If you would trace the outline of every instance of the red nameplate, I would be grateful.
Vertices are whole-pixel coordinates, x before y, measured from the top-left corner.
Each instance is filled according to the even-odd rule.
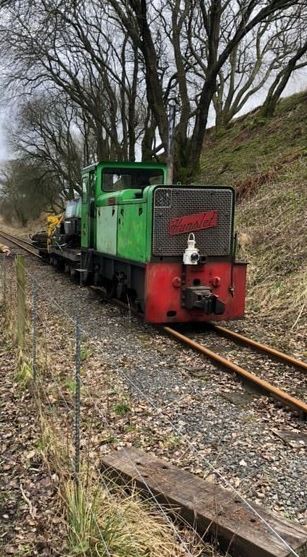
[[[205,212],[179,217],[172,219],[169,223],[169,231],[170,235],[175,235],[192,232],[205,229],[216,227],[218,223],[218,215],[217,211],[213,210],[211,211]]]

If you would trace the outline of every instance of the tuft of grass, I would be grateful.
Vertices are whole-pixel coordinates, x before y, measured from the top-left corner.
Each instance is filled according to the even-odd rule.
[[[129,405],[126,401],[122,401],[113,406],[113,409],[116,415],[123,417],[124,416],[131,411],[131,409]]]
[[[170,434],[163,442],[164,446],[169,449],[172,450],[176,449],[182,445],[182,440],[178,435]]]
[[[112,444],[116,443],[118,440],[114,434],[109,434],[101,441],[101,445],[105,445]]]
[[[20,351],[17,358],[16,375],[17,382],[18,382],[22,389],[26,389],[31,383],[33,379],[33,372],[32,367],[28,362],[26,358],[22,352]]]
[[[67,475],[70,476],[71,464],[71,459],[72,449],[69,443],[65,439],[65,434],[55,422],[50,412],[48,413],[38,404],[38,411],[40,427],[40,438],[36,448],[41,452],[41,454],[49,469],[54,473],[55,472],[62,479],[62,483]]]
[[[73,395],[75,394],[76,390],[76,383],[74,379],[68,377],[68,378],[65,379],[64,384],[63,384],[66,389]]]
[[[92,354],[92,350],[85,346],[82,346],[80,352],[80,358],[82,362],[87,360]]]
[[[33,551],[34,547],[29,544],[25,544],[20,547],[19,548],[15,554],[15,557],[31,557],[32,554],[33,556]]]
[[[97,500],[95,494],[92,500],[89,500],[82,485],[77,488],[71,481],[67,483],[65,491],[65,498],[67,506],[68,544],[73,555],[104,555],[105,549],[103,546],[103,538],[99,531],[97,520]]]
[[[124,488],[115,487],[114,484],[91,482],[91,486],[97,484],[93,490],[81,482],[77,490],[71,481],[66,484],[65,496],[67,505],[67,521],[69,536],[69,549],[72,555],[77,555],[87,557],[106,557],[111,554],[117,557],[176,557],[183,556],[187,553],[177,540],[173,528],[155,511],[150,503],[140,499],[136,491],[128,496]],[[193,555],[198,555],[202,552],[194,539],[194,548],[190,547]]]

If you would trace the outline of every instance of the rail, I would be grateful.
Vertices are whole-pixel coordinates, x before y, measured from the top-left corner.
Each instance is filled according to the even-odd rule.
[[[0,237],[13,244],[17,246],[28,253],[40,259],[42,259],[42,257],[32,248],[31,250],[28,246],[32,246],[31,242],[30,242],[19,237],[14,236],[8,233],[1,231],[0,232]]]
[[[243,377],[250,382],[259,387],[264,391],[267,392],[276,397],[284,403],[293,407],[301,413],[307,414],[307,404],[303,401],[292,396],[267,381],[260,378],[256,375],[248,371],[227,359],[223,357],[179,332],[171,327],[165,326],[164,331],[168,334],[176,339],[208,357],[215,362]]]
[[[237,333],[219,325],[211,324],[212,329],[223,336],[236,340],[241,343],[252,347],[262,352],[270,355],[277,358],[282,361],[301,369],[307,372],[307,363],[297,359],[289,355],[279,351],[267,345],[258,342],[254,340]]]

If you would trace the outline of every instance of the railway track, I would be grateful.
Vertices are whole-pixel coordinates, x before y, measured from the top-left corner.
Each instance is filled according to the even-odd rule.
[[[204,345],[192,339],[181,332],[169,326],[166,326],[162,329],[170,336],[212,360],[228,370],[235,373],[262,391],[278,399],[284,404],[297,410],[300,414],[307,415],[307,404],[302,400],[291,395],[282,389],[240,366],[208,348]],[[227,328],[212,324],[211,328],[218,335],[229,338],[234,341],[250,347],[262,353],[270,356],[296,368],[305,373],[307,372],[307,363],[296,359],[267,345],[259,343],[250,338],[246,337]],[[31,242],[1,231],[0,232],[0,237],[36,257],[42,259],[35,249],[33,249]],[[119,306],[127,309],[127,305],[122,302],[115,301]],[[95,290],[99,290],[94,287]]]
[[[164,330],[167,334],[217,363],[228,370],[235,373],[264,392],[278,399],[286,405],[296,409],[300,414],[307,415],[307,404],[302,400],[291,395],[275,385],[229,360],[197,341],[177,330],[171,327],[165,326]],[[271,356],[306,373],[307,369],[307,364],[275,349],[269,346],[261,344],[247,337],[241,335],[223,327],[212,325],[212,329],[218,334],[229,337],[233,340],[254,348],[258,351]]]
[[[31,242],[2,231],[0,231],[0,238],[2,238],[8,242],[20,248],[30,254],[40,259],[42,259],[40,255],[38,254],[37,250],[34,249]]]
[[[232,372],[234,372],[254,386],[258,388],[263,392],[273,396],[287,406],[290,406],[303,415],[307,415],[307,404],[303,401],[289,394],[268,381],[263,379],[223,357],[198,342],[183,334],[180,331],[164,325],[163,329],[165,333],[198,352]],[[270,346],[259,343],[248,337],[239,334],[229,329],[213,324],[209,324],[213,331],[223,336],[253,348],[263,354],[271,356],[279,360],[283,363],[290,365],[306,373],[307,371],[307,363],[297,359]],[[113,300],[117,306],[127,310],[127,304],[118,300]],[[96,290],[100,290],[94,287],[90,287]],[[139,316],[137,312],[134,313]]]

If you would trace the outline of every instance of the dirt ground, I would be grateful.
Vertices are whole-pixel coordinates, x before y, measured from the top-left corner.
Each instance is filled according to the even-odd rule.
[[[31,394],[28,390],[22,390],[16,379],[15,363],[16,359],[15,350],[5,336],[3,317],[0,321],[0,444],[0,458],[2,472],[0,486],[0,557],[12,556],[16,557],[39,556],[47,557],[65,555],[65,550],[63,543],[65,528],[65,524],[56,500],[56,491],[57,477],[50,477],[46,467],[39,455],[38,447],[40,435],[37,416],[37,410]]]

